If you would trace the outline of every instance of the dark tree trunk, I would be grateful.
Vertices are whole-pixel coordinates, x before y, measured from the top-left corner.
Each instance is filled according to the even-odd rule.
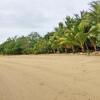
[[[65,53],[67,53],[67,48],[65,48]]]
[[[96,53],[96,44],[95,43],[93,44],[94,50]]]
[[[53,51],[54,55],[56,52],[54,48]]]
[[[85,49],[84,51],[84,46],[85,45],[81,44],[81,49],[84,54]]]
[[[95,53],[96,51],[96,42],[92,41],[92,43]]]
[[[57,49],[57,53],[60,53],[60,51],[58,47]]]
[[[86,49],[88,52],[89,50],[87,43],[85,43]]]
[[[72,48],[72,52],[75,53],[75,50],[73,45]]]

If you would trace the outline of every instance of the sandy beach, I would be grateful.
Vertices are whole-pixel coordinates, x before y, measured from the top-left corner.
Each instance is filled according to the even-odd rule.
[[[75,55],[23,55],[21,56],[0,56],[0,100],[100,100],[100,56],[95,56]]]

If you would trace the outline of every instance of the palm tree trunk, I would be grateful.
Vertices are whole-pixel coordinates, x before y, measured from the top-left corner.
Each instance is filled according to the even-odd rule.
[[[73,53],[75,53],[75,50],[73,45],[72,48]]]
[[[85,41],[85,45],[88,52],[89,50],[87,43]]]
[[[67,46],[65,46],[64,49],[65,53],[67,53]]]
[[[93,43],[94,50],[96,53],[96,45],[97,44]]]
[[[57,48],[57,52],[59,55],[60,52],[59,48]]]
[[[67,53],[67,48],[65,48],[65,53]]]
[[[96,42],[93,42],[92,40],[92,44],[95,52],[96,52]]]
[[[84,51],[84,47],[82,43],[81,45],[81,49],[84,54],[85,49]]]
[[[54,48],[53,51],[54,55],[56,52]]]

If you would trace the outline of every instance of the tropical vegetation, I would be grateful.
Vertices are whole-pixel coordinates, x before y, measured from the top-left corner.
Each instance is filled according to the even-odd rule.
[[[48,32],[45,36],[40,36],[37,32],[33,32],[27,36],[17,37],[7,39],[5,42],[0,45],[0,54],[37,54],[41,54],[48,53],[46,54],[53,53],[69,53],[86,52],[95,52],[98,50],[100,50],[100,1],[94,1],[90,3],[90,5],[91,7],[89,11],[81,11],[79,15],[77,14],[76,14],[72,17],[67,15],[64,21],[65,22],[60,22],[56,28],[52,32]]]

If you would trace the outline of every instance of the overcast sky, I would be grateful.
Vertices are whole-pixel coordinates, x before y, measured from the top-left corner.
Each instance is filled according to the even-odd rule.
[[[69,15],[72,16],[74,14],[78,13],[83,10],[88,10],[89,8],[89,2],[94,1],[92,0],[2,0],[2,1],[0,0],[0,42],[3,41],[5,41],[9,36],[11,37],[17,35],[26,35],[33,31],[36,31],[40,33],[41,34],[46,34],[46,32],[51,31],[52,31],[57,24],[59,22],[64,20],[65,16]]]

